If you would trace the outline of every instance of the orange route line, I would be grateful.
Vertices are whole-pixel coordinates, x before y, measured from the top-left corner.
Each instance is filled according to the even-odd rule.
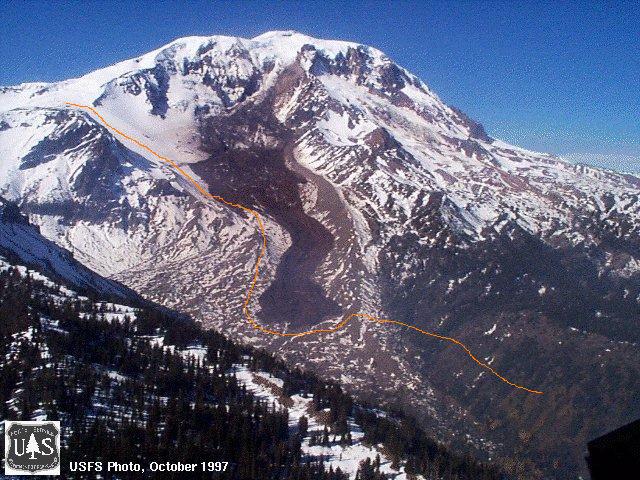
[[[459,346],[480,366],[488,371],[502,381],[511,386],[535,394],[543,395],[543,392],[525,387],[512,382],[500,374],[488,364],[481,361],[474,355],[468,347],[457,339],[426,331],[413,325],[394,320],[378,318],[366,313],[353,313],[349,314],[333,327],[329,328],[314,329],[295,333],[281,332],[269,329],[259,324],[251,314],[249,306],[260,272],[260,265],[266,252],[267,242],[267,237],[261,216],[257,211],[241,204],[231,202],[220,196],[211,193],[203,187],[188,173],[172,160],[159,154],[143,143],[111,125],[105,119],[97,110],[90,106],[65,101],[67,105],[90,111],[109,129],[140,147],[159,159],[168,164],[193,185],[203,196],[220,202],[228,206],[242,210],[255,218],[262,238],[260,251],[254,267],[253,277],[247,290],[242,310],[249,324],[255,329],[267,334],[283,337],[297,337],[325,333],[332,333],[342,329],[354,318],[362,318],[380,324],[391,324],[407,328],[428,336],[449,342]]]

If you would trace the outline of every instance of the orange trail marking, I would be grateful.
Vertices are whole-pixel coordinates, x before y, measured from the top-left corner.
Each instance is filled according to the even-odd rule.
[[[109,129],[138,146],[169,165],[184,178],[192,184],[204,197],[212,199],[231,207],[239,209],[249,214],[255,218],[262,238],[261,247],[254,268],[254,272],[245,297],[242,310],[249,324],[255,329],[267,334],[283,337],[299,337],[316,334],[335,332],[343,328],[354,318],[362,318],[380,324],[391,324],[407,328],[428,336],[449,342],[459,346],[480,366],[507,384],[519,389],[535,394],[543,394],[543,392],[525,387],[512,382],[507,379],[494,370],[491,366],[481,361],[473,354],[469,348],[457,339],[426,331],[410,324],[394,320],[378,318],[365,313],[353,313],[349,314],[333,327],[321,329],[316,329],[294,333],[282,332],[269,329],[259,324],[251,314],[249,306],[260,272],[260,265],[266,252],[267,238],[263,222],[259,213],[255,210],[241,204],[230,202],[222,197],[211,193],[203,187],[174,161],[157,153],[145,144],[109,124],[93,107],[69,102],[64,102],[68,105],[90,111]]]

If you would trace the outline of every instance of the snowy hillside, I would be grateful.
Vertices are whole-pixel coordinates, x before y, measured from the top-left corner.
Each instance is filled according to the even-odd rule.
[[[326,384],[300,372],[290,372],[268,355],[235,345],[216,333],[202,331],[189,322],[181,324],[148,307],[136,308],[82,296],[39,272],[0,256],[0,369],[3,380],[0,386],[0,408],[3,419],[61,420],[64,478],[85,478],[85,473],[69,471],[68,464],[92,451],[93,461],[131,461],[145,465],[157,459],[158,449],[177,458],[186,451],[190,463],[213,456],[231,466],[221,479],[270,478],[281,480],[343,480],[369,478],[373,480],[447,480],[461,478],[472,480],[477,473],[490,480],[500,478],[497,469],[467,459],[463,460],[419,432],[405,454],[389,442],[385,429],[397,430],[396,419],[389,413],[359,407],[334,384]],[[139,441],[144,436],[135,449],[125,448],[126,443]],[[157,478],[148,471],[137,478]],[[203,474],[192,478],[210,478]],[[121,478],[135,478],[127,473]]]
[[[103,278],[75,260],[68,252],[41,235],[39,229],[31,224],[20,212],[17,206],[4,200],[0,196],[0,253],[23,263],[37,268],[53,278],[80,291],[99,295],[103,298],[113,298],[138,304],[142,302],[142,298],[135,292],[116,282]]]

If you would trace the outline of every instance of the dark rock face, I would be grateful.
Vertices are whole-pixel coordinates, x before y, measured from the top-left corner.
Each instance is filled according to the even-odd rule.
[[[469,117],[462,111],[455,107],[450,107],[456,114],[459,118],[460,122],[465,125],[469,128],[471,137],[480,140],[487,142],[491,142],[493,140],[486,132],[482,124],[474,120]]]
[[[6,223],[10,223],[20,225],[30,225],[27,217],[22,214],[17,204],[13,202],[7,202],[4,198],[0,197],[0,221]]]
[[[377,153],[395,149],[400,149],[401,147],[399,143],[392,137],[386,129],[382,128],[378,128],[369,133],[365,138],[365,143],[372,148],[373,151]]]
[[[169,86],[169,74],[163,66],[160,64],[152,69],[151,73],[156,82],[154,83],[147,82],[145,86],[146,90],[147,96],[152,106],[151,114],[164,118],[169,107],[167,94]]]

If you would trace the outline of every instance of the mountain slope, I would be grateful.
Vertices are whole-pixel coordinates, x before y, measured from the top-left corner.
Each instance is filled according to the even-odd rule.
[[[204,332],[183,316],[147,305],[136,307],[108,302],[96,291],[93,300],[81,295],[40,272],[0,255],[0,409],[3,419],[22,420],[46,419],[62,421],[62,468],[65,478],[95,477],[95,472],[70,467],[76,462],[100,462],[107,479],[115,475],[107,472],[106,462],[137,463],[143,472],[116,473],[118,478],[157,478],[159,474],[152,471],[151,461],[164,465],[167,460],[198,465],[188,478],[331,480],[365,478],[377,480],[501,478],[498,469],[451,453],[414,427],[409,434],[400,433],[411,420],[357,405],[337,384],[326,383],[307,373],[291,371],[267,353],[236,345],[213,331]],[[210,467],[210,462],[224,462]]]
[[[534,462],[542,477],[583,473],[582,451],[585,440],[640,415],[640,405],[636,397],[640,308],[640,180],[634,176],[574,165],[549,155],[526,151],[489,137],[481,125],[445,104],[421,81],[374,48],[352,43],[314,39],[295,32],[270,32],[253,39],[214,36],[179,39],[146,55],[64,82],[2,88],[0,194],[20,204],[47,237],[70,249],[86,265],[139,291],[154,301],[187,311],[204,324],[279,352],[291,362],[302,362],[343,381],[362,396],[428,412],[423,423],[451,443],[469,443],[513,466],[523,459]],[[333,336],[279,340],[248,329],[240,308],[261,240],[250,219],[204,198],[158,159],[104,127],[99,120],[64,104],[68,101],[95,106],[109,123],[172,159],[216,194],[259,210],[266,222],[269,245],[251,310],[270,328],[292,331],[333,323],[349,313],[360,311],[405,322],[461,340],[505,377],[547,392],[542,398],[531,398],[483,374],[460,350],[394,327],[355,323]]]
[[[36,227],[30,224],[27,218],[23,216],[16,205],[7,201],[0,197],[0,253],[8,258],[12,258],[19,262],[36,268],[47,275],[81,292],[106,299],[124,300],[133,304],[141,304],[146,302],[132,290],[116,282],[103,278],[75,260],[69,252],[61,248],[53,242],[44,238]]]

